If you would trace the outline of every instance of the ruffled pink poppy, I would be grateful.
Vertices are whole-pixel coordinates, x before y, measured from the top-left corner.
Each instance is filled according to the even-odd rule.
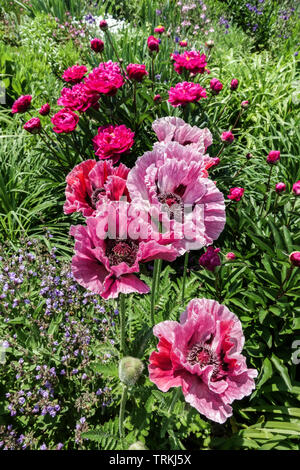
[[[83,83],[79,83],[70,88],[63,88],[61,92],[61,97],[57,101],[58,105],[73,111],[78,111],[82,113],[86,111],[87,109],[96,105],[100,97],[100,94],[87,94],[87,89]]]
[[[148,293],[150,289],[136,274],[141,270],[139,264],[156,259],[163,259],[172,262],[177,256],[179,252],[171,245],[170,240],[163,238],[153,231],[151,225],[146,223],[145,218],[138,216],[140,208],[136,205],[125,203],[109,202],[101,206],[101,210],[96,217],[86,218],[86,226],[79,225],[71,227],[70,233],[75,239],[75,255],[72,259],[72,273],[79,284],[106,299],[118,297],[119,293],[129,294],[133,292]]]
[[[112,96],[116,94],[118,89],[123,86],[124,82],[124,78],[122,74],[118,64],[111,61],[104,63],[100,63],[98,67],[93,70],[85,79],[85,83],[88,94],[106,94]]]
[[[104,201],[111,200],[117,201],[124,197],[128,202],[130,199],[126,185],[126,181],[129,170],[125,165],[121,164],[114,168],[111,161],[103,161],[87,160],[74,167],[74,168],[68,175],[66,179],[67,185],[65,193],[66,195],[66,201],[64,205],[64,213],[69,214],[75,212],[81,212],[85,218],[96,214],[96,210]]]
[[[198,51],[186,51],[181,54],[172,54],[171,57],[174,61],[174,69],[178,74],[182,74],[183,70],[186,70],[194,74],[199,74],[197,73],[203,74],[206,70],[207,61],[206,60],[206,55]]]
[[[172,321],[164,321],[155,326],[153,330],[155,336],[159,337],[158,352],[153,352],[150,357],[149,378],[161,391],[166,392],[172,387],[181,387],[185,400],[207,418],[219,423],[224,423],[232,414],[232,408],[230,404],[235,400],[239,400],[246,396],[250,395],[255,386],[254,378],[257,377],[257,369],[247,369],[246,358],[241,354],[244,344],[244,337],[241,324],[238,318],[226,307],[213,300],[203,299],[193,299],[189,303],[185,312],[181,315],[180,322]]]
[[[210,244],[220,236],[225,224],[225,207],[223,195],[211,180],[202,176],[205,169],[205,161],[199,153],[189,147],[185,147],[175,142],[165,144],[156,144],[152,151],[146,153],[138,159],[134,167],[128,174],[127,185],[131,199],[135,201],[145,200],[150,204],[152,217],[159,220],[174,237],[174,243],[182,252],[192,249],[197,249]]]
[[[92,140],[96,156],[97,155],[100,159],[107,159],[111,158],[115,164],[117,162],[122,154],[127,153],[134,143],[134,133],[128,128],[124,125],[116,126],[110,125],[108,126],[103,126],[98,128],[98,133]]]

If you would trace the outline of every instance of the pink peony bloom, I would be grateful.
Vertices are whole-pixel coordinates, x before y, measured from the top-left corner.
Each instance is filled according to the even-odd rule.
[[[95,38],[90,41],[90,46],[93,51],[97,53],[101,53],[104,49],[104,43],[101,39],[97,38]]]
[[[132,204],[115,202],[109,202],[102,205],[99,214],[95,217],[86,218],[86,226],[79,225],[71,227],[70,233],[75,239],[75,255],[72,260],[72,273],[79,284],[106,299],[118,297],[119,293],[129,294],[133,292],[148,293],[150,288],[134,274],[139,272],[140,268],[139,264],[156,259],[163,259],[171,262],[177,257],[178,253],[172,246],[169,240],[164,239],[158,234],[153,232],[151,225],[147,223],[143,217],[138,217],[140,207]]]
[[[159,50],[159,43],[160,43],[159,39],[158,39],[153,36],[149,36],[147,40],[147,45],[149,50],[152,52],[156,51],[157,53]]]
[[[75,130],[76,127],[78,123],[79,119],[78,115],[68,109],[62,109],[51,118],[51,121],[54,125],[53,131],[57,133],[69,133]]]
[[[206,70],[206,66],[207,64],[206,59],[206,55],[202,54],[198,51],[186,51],[181,54],[172,54],[171,57],[174,61],[174,69],[178,74],[182,74],[183,70],[187,70],[189,72],[195,74],[199,74],[197,73],[203,74]]]
[[[196,151],[175,142],[165,144],[156,144],[152,151],[146,153],[138,159],[134,167],[128,175],[127,185],[131,199],[137,201],[145,200],[150,204],[152,217],[161,222],[163,226],[174,238],[174,244],[183,252],[190,249],[197,249],[210,244],[220,236],[225,224],[225,209],[223,196],[212,181],[202,176],[205,169],[205,159]]]
[[[239,85],[238,79],[232,79],[230,86],[230,88],[233,92],[234,91],[238,88],[238,83]]]
[[[128,76],[130,80],[137,80],[135,81],[140,82],[143,80],[144,76],[146,76],[149,74],[148,73],[144,64],[129,64],[126,69]]]
[[[85,82],[86,88],[88,94],[100,94],[98,93],[106,94],[112,96],[116,94],[118,89],[123,86],[124,82],[124,78],[121,73],[121,71],[118,64],[111,61],[107,61],[109,62],[99,64],[99,67],[93,69],[93,71],[85,78]]]
[[[214,78],[210,80],[210,87],[213,93],[215,94],[219,94],[223,87],[223,85],[218,79]]]
[[[22,113],[26,112],[29,108],[32,100],[32,96],[30,95],[23,95],[19,97],[13,104],[11,111],[13,114],[18,113]]]
[[[98,134],[93,138],[93,142],[95,153],[100,159],[105,159],[112,158],[115,164],[120,158],[121,154],[127,153],[134,143],[134,133],[128,128],[124,125],[117,126],[109,125],[109,126],[98,127]]]
[[[154,31],[156,33],[161,34],[166,31],[165,30],[164,26],[160,25],[156,27],[155,26]]]
[[[234,136],[232,132],[230,131],[225,131],[227,132],[223,132],[221,136],[221,140],[225,143],[231,144],[234,140]]]
[[[286,184],[282,182],[280,182],[276,184],[275,187],[275,191],[279,194],[285,191],[286,189]]]
[[[209,419],[223,424],[232,414],[232,409],[230,405],[234,400],[239,400],[246,396],[250,395],[255,386],[254,378],[257,377],[257,370],[247,368],[246,359],[241,353],[244,345],[244,337],[240,320],[225,306],[220,304],[214,300],[202,299],[193,299],[189,303],[185,312],[181,315],[180,322],[172,321],[164,321],[155,326],[153,330],[155,336],[159,337],[158,352],[154,351],[150,356],[149,377],[161,391],[166,392],[172,387],[181,387],[186,401]]]
[[[41,129],[41,123],[39,118],[34,118],[36,117],[32,118],[27,122],[24,124],[23,128],[27,131],[32,134],[38,134]]]
[[[126,184],[127,177],[129,170],[125,165],[121,164],[118,167],[114,168],[111,161],[103,161],[87,160],[75,166],[66,179],[67,185],[65,193],[66,195],[66,201],[64,205],[64,213],[69,214],[75,212],[81,212],[84,217],[94,216],[98,207],[104,202],[108,200],[119,200],[125,197],[128,202],[130,200]]]
[[[227,257],[225,258],[229,261],[237,259],[236,258],[236,257],[235,253],[231,252],[228,252],[225,257]]]
[[[107,24],[106,20],[101,20],[99,24],[100,29],[104,31],[106,31],[108,28],[108,22]]]
[[[175,117],[167,117],[163,118],[159,118],[153,122],[152,127],[156,134],[159,141],[166,144],[169,142],[177,142],[184,146],[186,146],[200,153],[203,158],[205,165],[205,170],[207,170],[211,167],[219,163],[219,159],[212,158],[207,154],[205,154],[207,147],[212,144],[212,135],[208,128],[201,129],[196,126],[191,126],[184,121],[183,119]],[[203,172],[203,176],[208,176],[208,173]]]
[[[50,105],[48,103],[44,103],[46,104],[42,105],[39,111],[39,114],[43,116],[45,116],[49,114],[50,112]]]
[[[244,194],[244,188],[236,187],[230,189],[230,193],[227,197],[232,200],[239,201],[240,201]]]
[[[169,91],[169,99],[168,101],[173,107],[184,106],[189,103],[193,102],[197,102],[201,99],[206,97],[206,90],[198,84],[190,82],[180,82],[182,83],[177,83],[175,87],[171,87]]]
[[[61,97],[57,100],[57,104],[73,111],[85,112],[88,108],[96,106],[100,97],[100,93],[89,94],[86,87],[84,83],[79,83],[70,88],[63,88],[61,92]]]
[[[206,269],[213,272],[214,271],[216,267],[221,265],[221,261],[218,253],[220,252],[220,248],[215,249],[211,246],[209,246],[206,251],[199,259],[199,264]]]
[[[180,46],[184,48],[187,47],[188,44],[187,41],[183,40],[184,41],[180,41],[179,44]]]
[[[292,265],[298,267],[300,267],[300,253],[299,251],[295,251],[290,254],[289,259]]]
[[[267,163],[271,164],[275,164],[280,158],[280,151],[270,151],[267,158]]]
[[[62,78],[67,82],[74,84],[81,82],[81,81],[87,72],[87,68],[83,65],[81,66],[77,65],[73,65],[75,66],[70,67],[63,72]]]
[[[297,182],[293,184],[292,189],[293,193],[297,196],[299,196],[300,194],[300,180],[298,181]]]

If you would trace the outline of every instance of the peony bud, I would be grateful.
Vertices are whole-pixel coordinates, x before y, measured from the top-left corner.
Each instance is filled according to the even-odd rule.
[[[108,28],[108,24],[105,20],[101,20],[99,24],[99,26],[102,31],[106,31]]]
[[[125,385],[129,386],[133,386],[137,381],[142,373],[144,367],[142,362],[140,359],[129,356],[122,358],[119,364],[119,378]]]
[[[223,132],[221,136],[221,140],[225,143],[231,144],[234,140],[234,136],[232,132],[230,131],[225,131],[227,132]]]
[[[232,79],[230,87],[231,90],[234,91],[238,88],[238,85],[239,83],[237,79]]]
[[[138,441],[134,443],[129,446],[128,450],[148,450],[148,449],[145,445],[145,444],[140,441]]]
[[[42,105],[39,111],[39,114],[43,116],[45,116],[49,114],[50,112],[50,106],[47,102],[46,104]]]
[[[241,107],[244,109],[248,108],[249,104],[249,101],[247,100],[243,101],[242,100]]]
[[[30,107],[32,96],[30,95],[23,95],[19,97],[13,104],[11,111],[13,114],[18,113],[23,113],[27,111]]]
[[[300,180],[298,181],[297,182],[293,184],[292,190],[293,192],[296,196],[300,196]]]
[[[39,118],[31,118],[29,121],[24,124],[23,128],[27,131],[32,134],[38,134],[41,128],[41,123]]]
[[[93,51],[97,53],[101,53],[104,49],[104,43],[101,39],[97,38],[91,39],[90,46]]]
[[[147,40],[147,45],[149,50],[152,52],[156,51],[157,53],[159,50],[159,43],[160,43],[159,39],[158,39],[153,36],[149,36]]]
[[[180,41],[179,44],[180,46],[184,48],[187,47],[188,44],[187,41],[183,40],[184,41]]]
[[[280,151],[270,151],[267,158],[267,163],[271,164],[275,164],[280,158]]]
[[[276,193],[280,194],[281,193],[285,191],[286,190],[286,186],[285,183],[281,182],[280,182],[275,185],[275,189]]]
[[[210,81],[210,87],[214,95],[215,93],[215,95],[219,94],[223,87],[223,85],[218,79],[214,78]]]
[[[156,94],[158,95],[155,95],[153,99],[155,103],[161,103],[162,99],[161,95],[160,94]]]
[[[225,256],[228,261],[235,260],[236,258],[236,257],[235,253],[231,252],[228,252]]]
[[[239,201],[240,201],[244,194],[244,188],[239,187],[235,187],[230,189],[230,193],[227,197],[232,200]]]
[[[251,153],[247,153],[246,155],[246,159],[249,160],[253,158],[253,155]]]
[[[207,40],[209,41],[205,42],[205,47],[206,47],[210,49],[210,48],[214,47],[214,41],[212,40]]]
[[[299,251],[295,251],[290,254],[289,259],[292,265],[298,267],[300,267],[300,253]]]

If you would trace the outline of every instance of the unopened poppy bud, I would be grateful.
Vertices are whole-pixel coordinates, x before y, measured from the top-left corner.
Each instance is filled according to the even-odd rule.
[[[125,385],[129,386],[133,386],[137,381],[142,373],[144,367],[142,362],[140,359],[128,356],[122,359],[119,364],[119,378]]]
[[[145,444],[140,441],[138,441],[134,443],[129,446],[128,450],[148,450],[148,449],[145,445]]]

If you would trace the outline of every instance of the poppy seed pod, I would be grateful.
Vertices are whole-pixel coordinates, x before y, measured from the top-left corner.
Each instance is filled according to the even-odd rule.
[[[119,364],[119,378],[125,385],[130,386],[134,386],[137,381],[142,373],[144,366],[140,359],[129,356],[122,358]]]

